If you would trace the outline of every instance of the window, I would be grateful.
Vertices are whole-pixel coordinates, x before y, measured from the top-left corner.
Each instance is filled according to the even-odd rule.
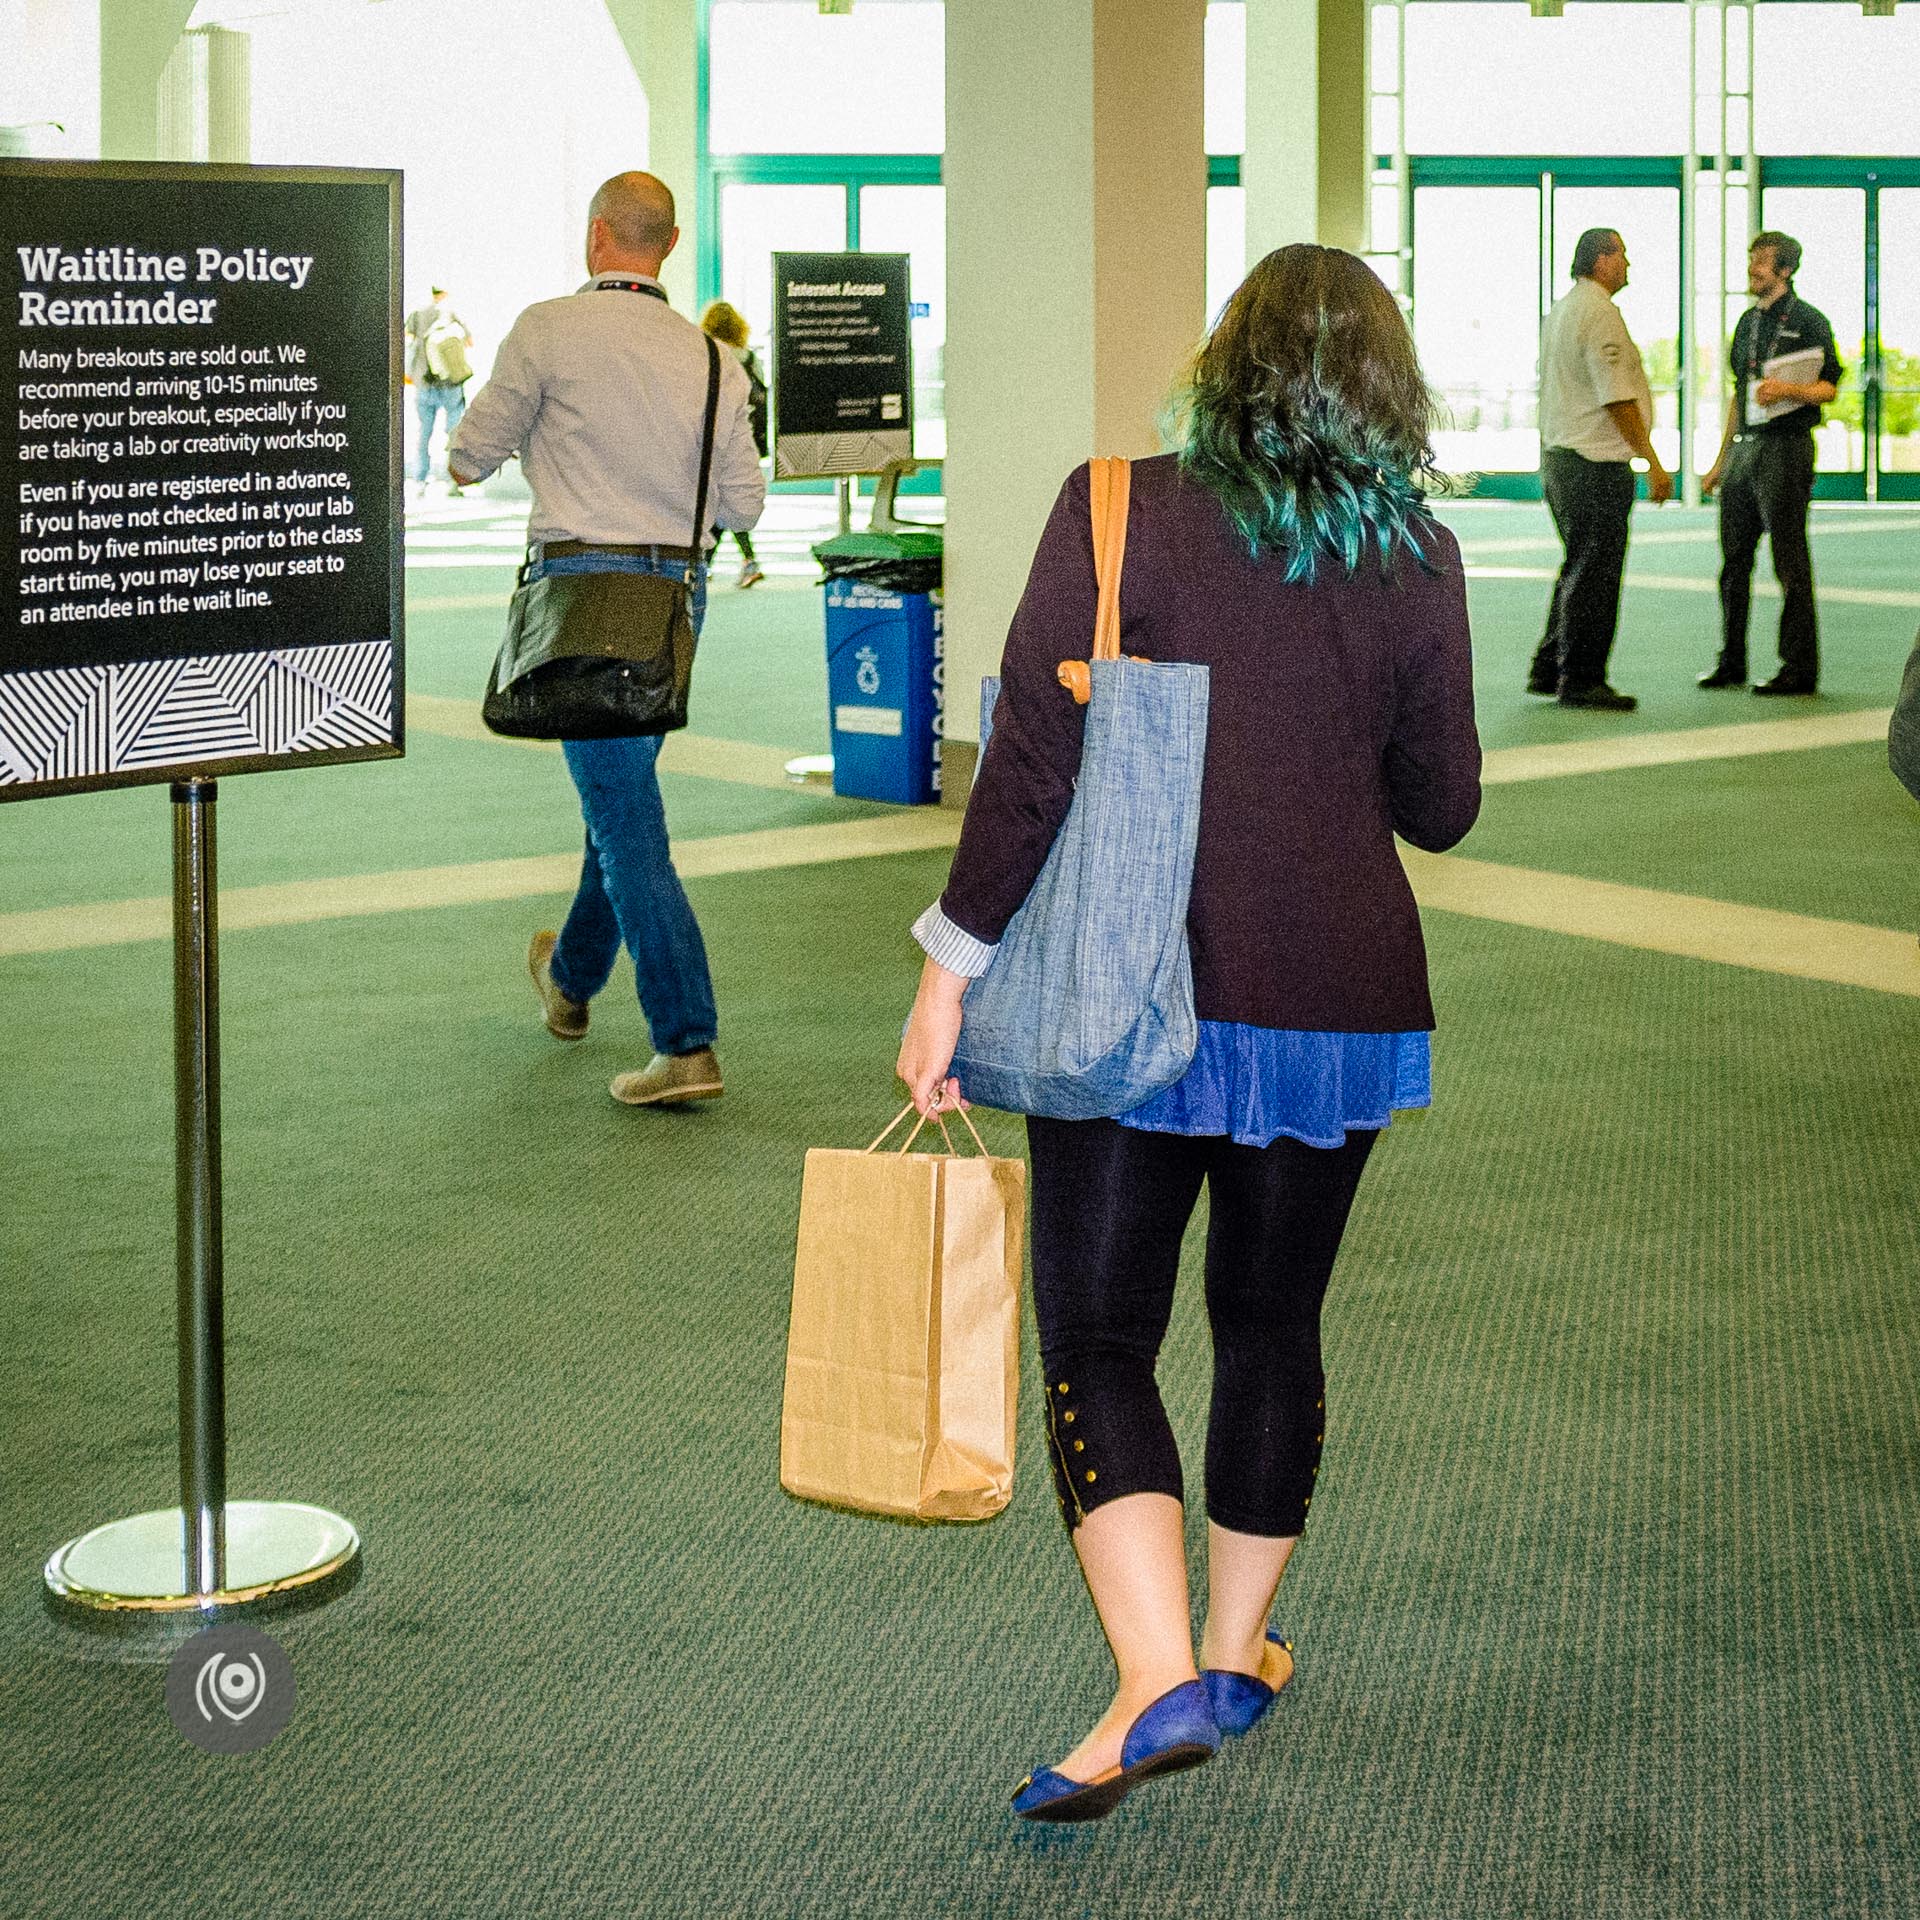
[[[1436,154],[1679,154],[1687,149],[1688,9],[1669,0],[1622,4],[1615,0],[1573,0],[1561,19],[1534,19],[1525,4],[1490,4],[1483,0],[1412,0],[1406,11],[1406,141],[1409,152]]]
[[[1239,155],[1245,153],[1246,47],[1246,10],[1243,0],[1212,0],[1205,14],[1204,148],[1209,155]]]
[[[1903,6],[1893,18],[1865,17],[1856,6],[1778,0],[1758,7],[1755,17],[1754,119],[1757,151],[1766,154],[1920,155],[1920,120],[1914,114],[1914,77],[1920,74],[1920,9]]]
[[[944,7],[939,0],[864,0],[848,15],[823,15],[814,0],[716,0],[711,12],[709,148],[715,154],[810,153],[938,153],[944,148]]]

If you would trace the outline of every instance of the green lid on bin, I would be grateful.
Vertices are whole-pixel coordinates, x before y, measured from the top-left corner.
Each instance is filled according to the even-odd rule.
[[[894,532],[853,531],[812,546],[811,551],[816,560],[831,570],[834,563],[920,559],[942,559],[944,550],[944,531],[938,527],[915,528]]]

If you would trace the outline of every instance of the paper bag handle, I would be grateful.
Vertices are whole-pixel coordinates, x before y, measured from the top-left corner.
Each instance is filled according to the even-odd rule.
[[[930,1116],[922,1115],[897,1152],[906,1154],[930,1117],[938,1124],[949,1154],[956,1152],[940,1108]],[[910,1100],[864,1151],[873,1153],[915,1108]],[[982,1156],[991,1157],[965,1107],[956,1109]]]
[[[1120,657],[1120,587],[1124,561],[1130,497],[1130,461],[1123,457],[1106,457],[1089,460],[1090,511],[1097,591],[1097,603],[1091,661],[1117,661]],[[1078,704],[1086,705],[1092,696],[1089,663],[1078,659],[1060,662],[1056,676]]]

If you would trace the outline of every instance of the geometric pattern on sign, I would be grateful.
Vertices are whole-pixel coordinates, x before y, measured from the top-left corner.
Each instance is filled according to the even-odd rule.
[[[393,649],[390,641],[371,642],[0,675],[0,784],[22,785],[245,756],[288,754],[383,744],[391,740]]]

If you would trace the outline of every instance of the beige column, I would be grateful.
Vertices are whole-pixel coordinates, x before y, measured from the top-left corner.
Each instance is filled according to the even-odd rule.
[[[646,150],[635,160],[666,182],[674,194],[683,237],[661,276],[671,299],[680,312],[692,314],[696,300],[697,238],[697,0],[604,0],[648,101]]]
[[[177,41],[160,78],[156,154],[163,159],[245,165],[251,158],[251,41],[247,33],[215,26],[186,31]]]
[[[1246,152],[1243,162],[1249,264],[1279,246],[1306,240],[1362,252],[1367,244],[1368,102],[1366,66],[1367,0],[1246,0]]]
[[[950,798],[963,799],[978,729],[978,685],[996,666],[1039,534],[1063,479],[1091,454],[1149,455],[1160,450],[1158,424],[1169,390],[1205,326],[1205,164],[1202,116],[1204,0],[967,0],[946,6],[946,195],[948,224],[946,698]]]
[[[99,0],[99,46],[100,158],[150,160],[158,156],[159,93],[162,75],[193,10],[194,0]]]

